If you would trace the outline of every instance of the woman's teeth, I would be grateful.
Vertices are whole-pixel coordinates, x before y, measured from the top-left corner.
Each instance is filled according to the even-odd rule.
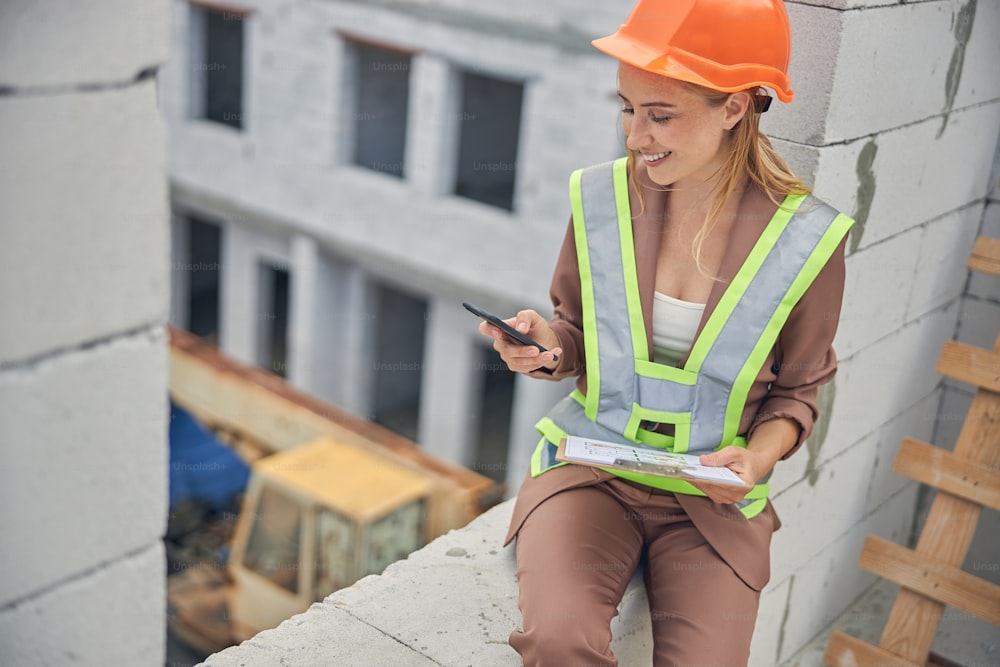
[[[646,162],[653,162],[668,156],[671,152],[665,152],[661,153],[649,155],[645,154],[641,155]]]

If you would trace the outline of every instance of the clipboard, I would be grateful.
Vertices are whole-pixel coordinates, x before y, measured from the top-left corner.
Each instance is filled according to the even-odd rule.
[[[746,484],[728,468],[705,466],[698,462],[698,456],[674,453],[643,445],[628,445],[572,436],[560,440],[555,457],[558,461],[598,468],[619,470],[691,481],[747,488]]]

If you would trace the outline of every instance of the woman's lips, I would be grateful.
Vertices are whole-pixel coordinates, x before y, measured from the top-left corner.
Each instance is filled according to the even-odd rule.
[[[661,163],[672,153],[668,151],[666,152],[651,154],[641,154],[643,159],[648,166],[656,166]]]

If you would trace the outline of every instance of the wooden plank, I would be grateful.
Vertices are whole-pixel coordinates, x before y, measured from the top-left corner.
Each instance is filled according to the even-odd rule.
[[[1000,473],[993,467],[958,458],[952,453],[929,444],[905,437],[893,463],[892,471],[951,494],[992,509],[1000,510]]]
[[[942,374],[992,392],[1000,393],[1000,354],[984,350],[978,347],[952,340],[945,342],[940,355],[937,367],[937,371]]]
[[[831,633],[823,659],[823,664],[832,667],[857,667],[867,665],[877,665],[887,667],[923,667],[923,663],[918,663],[910,661],[895,655],[890,652],[834,629]]]
[[[877,536],[868,535],[859,559],[859,566],[927,597],[963,611],[1000,627],[1000,587],[955,567],[941,563]]]
[[[960,567],[973,537],[981,510],[980,506],[946,493],[938,493],[929,512],[916,548],[917,552],[954,567]],[[888,618],[879,646],[916,663],[925,663],[944,608],[941,603],[903,588],[899,593]],[[995,437],[1000,430],[1000,394],[979,390],[974,397],[954,450],[955,456],[981,465],[995,466],[1000,459],[1000,438]],[[993,352],[1000,352],[1000,335],[993,346]]]
[[[983,236],[977,238],[971,253],[967,265],[969,269],[994,275],[1000,275],[1000,239],[996,239]]]

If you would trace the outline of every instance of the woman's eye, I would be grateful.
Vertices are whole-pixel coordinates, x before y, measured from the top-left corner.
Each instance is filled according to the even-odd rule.
[[[629,107],[624,107],[621,109],[621,113],[630,115],[634,113],[634,109]]]
[[[664,123],[672,119],[672,116],[657,116],[651,113],[649,115],[650,120],[657,123]]]

